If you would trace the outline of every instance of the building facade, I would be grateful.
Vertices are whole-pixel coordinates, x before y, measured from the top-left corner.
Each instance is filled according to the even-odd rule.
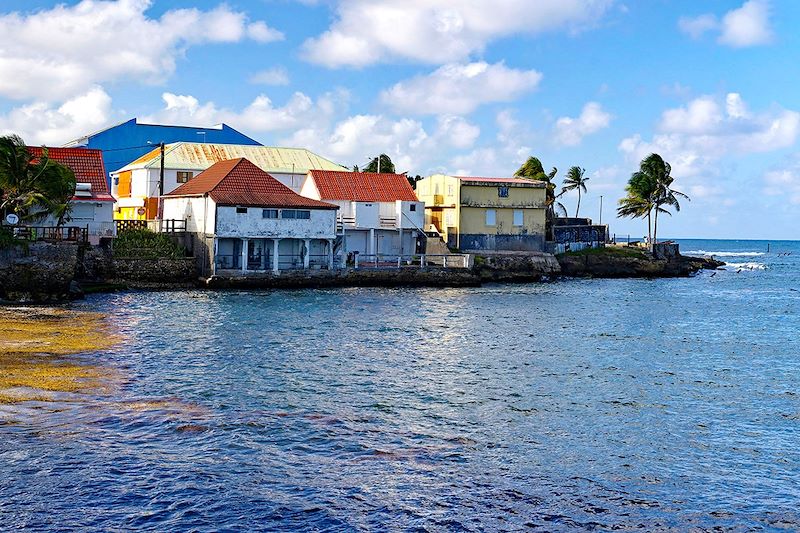
[[[302,269],[328,269],[333,267],[334,242],[336,238],[336,206],[300,196],[246,159],[240,158],[219,162],[164,197],[164,220],[186,220],[186,231],[193,235],[193,248],[201,272],[206,276],[221,275],[237,276]]]
[[[418,253],[419,240],[424,240],[424,203],[419,201],[405,175],[384,173],[364,173],[344,171],[310,170],[300,195],[333,204],[339,207],[337,227],[343,243],[342,252],[346,254],[356,253],[369,256],[382,255],[408,255]]]
[[[460,177],[438,174],[417,181],[416,195],[425,203],[425,217],[426,229],[432,229],[440,233],[450,248],[473,251],[541,251],[545,250],[546,186],[543,182],[517,178],[477,177]]]
[[[200,127],[154,124],[144,123],[135,118],[129,120],[111,127],[82,137],[67,143],[64,147],[79,147],[102,150],[104,166],[107,172],[113,172],[153,150],[159,143],[194,142],[261,146],[260,143],[225,124],[220,124],[209,127]],[[110,187],[110,178],[106,176],[108,186]]]
[[[216,163],[222,161],[244,158],[295,192],[300,191],[309,171],[315,169],[340,171],[347,169],[305,149],[241,145],[208,144],[180,142],[164,146],[164,194],[170,193]],[[112,194],[117,199],[115,218],[122,220],[150,220],[158,217],[158,201],[160,185],[161,148],[155,148],[143,156],[112,173]]]
[[[114,236],[113,208],[114,200],[108,191],[102,153],[98,150],[75,148],[66,148],[46,147],[48,158],[71,169],[75,175],[76,190],[71,202],[71,211],[66,225],[86,228],[90,243],[98,244],[101,238]],[[45,147],[28,147],[29,152],[36,158],[41,157]],[[56,226],[56,221],[50,217],[36,223],[37,226]]]

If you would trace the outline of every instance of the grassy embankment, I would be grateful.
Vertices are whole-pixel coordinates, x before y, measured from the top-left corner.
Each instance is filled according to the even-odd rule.
[[[88,363],[77,354],[106,349],[116,343],[117,339],[107,331],[102,314],[47,308],[0,308],[0,404],[16,403],[29,400],[48,401],[54,400],[59,394],[89,392],[102,389],[111,377],[109,369]]]

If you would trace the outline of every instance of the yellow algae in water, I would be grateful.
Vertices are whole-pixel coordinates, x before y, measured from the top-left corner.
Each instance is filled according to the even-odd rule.
[[[110,370],[86,363],[73,355],[84,352],[100,350],[111,347],[118,339],[109,334],[101,314],[60,309],[38,308],[0,308],[0,403],[12,403],[31,400],[49,400],[53,393],[72,393],[99,389],[110,376]]]

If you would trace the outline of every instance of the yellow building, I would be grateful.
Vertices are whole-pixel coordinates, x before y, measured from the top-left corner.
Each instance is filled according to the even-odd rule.
[[[546,186],[544,182],[515,178],[459,177],[438,174],[417,181],[416,192],[419,200],[425,203],[426,230],[432,225],[438,230],[449,247],[463,250],[498,250],[543,251],[545,246],[545,220]]]

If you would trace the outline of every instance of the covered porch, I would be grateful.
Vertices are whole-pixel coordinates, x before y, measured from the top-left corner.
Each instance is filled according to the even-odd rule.
[[[330,239],[263,238],[216,238],[214,248],[214,259],[215,271],[238,271],[244,273],[272,272],[277,273],[281,271],[309,269],[313,270],[334,269],[334,241]]]

